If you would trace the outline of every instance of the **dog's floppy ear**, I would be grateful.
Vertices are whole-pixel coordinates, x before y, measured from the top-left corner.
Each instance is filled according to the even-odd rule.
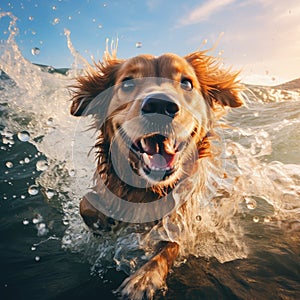
[[[237,79],[239,72],[232,72],[229,70],[222,69],[220,66],[220,61],[216,58],[206,55],[207,51],[198,51],[187,55],[185,58],[194,69],[202,90],[204,96],[213,108],[216,103],[222,106],[237,107],[241,106],[243,103],[241,95],[241,91],[243,90],[243,87]]]
[[[113,86],[115,81],[116,73],[122,61],[115,58],[111,58],[107,59],[102,63],[95,64],[96,69],[91,67],[86,71],[86,75],[78,77],[76,83],[70,87],[72,95],[72,102],[70,110],[71,114],[75,116],[79,116],[91,114],[94,112],[90,109],[87,108],[93,99],[94,99],[101,93]]]

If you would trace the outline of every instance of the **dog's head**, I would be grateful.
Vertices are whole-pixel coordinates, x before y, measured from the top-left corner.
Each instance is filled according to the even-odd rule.
[[[237,107],[243,104],[240,96],[241,86],[236,79],[237,75],[221,69],[216,59],[203,52],[196,52],[183,57],[172,54],[167,54],[157,57],[149,55],[142,55],[126,60],[120,60],[110,56],[102,63],[96,65],[96,69],[91,69],[86,76],[79,77],[74,91],[71,113],[76,116],[93,114],[99,125],[103,139],[109,144],[107,151],[115,151],[117,158],[114,168],[119,170],[125,167],[121,162],[129,162],[132,172],[156,188],[169,188],[174,186],[178,180],[190,172],[195,161],[200,158],[209,155],[209,147],[208,136],[217,113],[225,107]]]

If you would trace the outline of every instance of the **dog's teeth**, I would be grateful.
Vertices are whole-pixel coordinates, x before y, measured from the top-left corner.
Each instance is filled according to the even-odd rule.
[[[146,153],[144,153],[142,154],[144,162],[147,166],[151,166],[149,165],[151,164],[149,155]]]
[[[153,171],[158,171],[161,170],[157,167],[152,166],[149,168]]]
[[[141,145],[144,151],[147,147],[147,145],[143,137],[140,141]]]

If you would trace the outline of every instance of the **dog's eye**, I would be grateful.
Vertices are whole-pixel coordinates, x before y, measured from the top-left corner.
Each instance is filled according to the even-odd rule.
[[[128,92],[132,91],[135,87],[135,83],[133,79],[131,78],[126,78],[122,81],[121,86],[121,87],[124,92]]]
[[[191,91],[193,89],[193,85],[191,80],[186,78],[183,78],[180,83],[181,84],[181,88],[187,91]]]

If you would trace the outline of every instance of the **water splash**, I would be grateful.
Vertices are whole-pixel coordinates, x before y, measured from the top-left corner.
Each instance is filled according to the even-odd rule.
[[[74,62],[72,67],[73,71],[78,72],[81,67],[86,68],[90,67],[90,65],[88,61],[82,56],[79,53],[74,47],[70,37],[71,31],[65,28],[64,33],[67,39],[67,44],[68,48],[74,59]],[[76,73],[73,75],[77,75]]]
[[[9,107],[10,113],[3,118],[4,130],[0,129],[4,146],[14,146],[14,136],[18,135],[20,141],[26,141],[35,145],[46,158],[38,158],[37,170],[43,171],[34,185],[29,187],[28,192],[32,197],[42,190],[48,200],[58,199],[63,209],[63,222],[67,227],[62,243],[63,247],[75,252],[80,252],[91,262],[93,272],[103,275],[105,267],[116,265],[118,269],[130,272],[140,266],[153,253],[156,242],[163,240],[178,241],[181,245],[180,263],[189,255],[215,257],[222,262],[245,257],[249,254],[249,245],[252,241],[246,237],[245,230],[260,222],[265,226],[272,226],[291,221],[299,223],[300,215],[300,175],[300,166],[294,163],[285,163],[272,160],[275,151],[282,159],[286,145],[286,133],[293,127],[293,140],[297,155],[299,149],[297,145],[300,120],[297,105],[288,107],[271,106],[265,107],[250,105],[245,110],[233,111],[227,119],[235,121],[234,128],[223,132],[226,147],[221,155],[226,162],[226,178],[216,170],[214,163],[206,165],[216,177],[210,179],[208,187],[215,197],[210,198],[205,194],[191,194],[189,185],[194,185],[198,178],[186,182],[185,188],[179,192],[190,200],[186,207],[178,210],[176,214],[165,218],[162,223],[152,229],[134,225],[124,228],[115,236],[105,232],[100,239],[86,230],[79,215],[78,208],[79,197],[87,192],[93,172],[94,162],[88,160],[87,155],[95,139],[92,132],[84,132],[91,120],[87,118],[79,121],[69,115],[69,95],[66,87],[72,83],[71,76],[82,72],[79,68],[89,66],[88,62],[77,52],[70,39],[70,31],[65,30],[68,47],[74,58],[73,68],[67,77],[59,74],[43,72],[23,58],[14,37],[19,33],[16,24],[17,18],[10,14],[1,12],[0,19],[8,16],[11,20],[8,29],[10,33],[9,38],[1,44],[0,61],[0,68],[5,71],[14,82],[4,83],[1,99]],[[74,132],[81,132],[80,142],[72,151],[75,141]],[[108,51],[108,42],[105,55],[116,52],[117,43],[111,45],[112,51]],[[37,229],[43,235],[46,229],[44,225],[40,225]],[[275,113],[282,115],[283,120],[273,116]],[[8,164],[6,172],[15,166]],[[278,141],[283,142],[283,146],[276,146]],[[39,218],[35,224],[43,224]],[[146,229],[148,234],[141,234]],[[23,162],[29,161],[27,156]],[[27,219],[22,224],[27,225]],[[296,155],[292,161],[296,162]]]
[[[11,20],[8,27],[9,35],[8,39],[5,42],[1,43],[0,52],[0,69],[5,71],[17,84],[20,88],[25,90],[34,96],[36,90],[40,89],[42,85],[42,81],[39,75],[38,68],[33,66],[30,62],[25,59],[22,55],[14,38],[18,35],[19,31],[16,23],[18,19],[12,13],[8,12],[2,12],[0,15],[0,23],[4,17],[9,17]],[[32,88],[32,81],[35,85],[35,89]]]

